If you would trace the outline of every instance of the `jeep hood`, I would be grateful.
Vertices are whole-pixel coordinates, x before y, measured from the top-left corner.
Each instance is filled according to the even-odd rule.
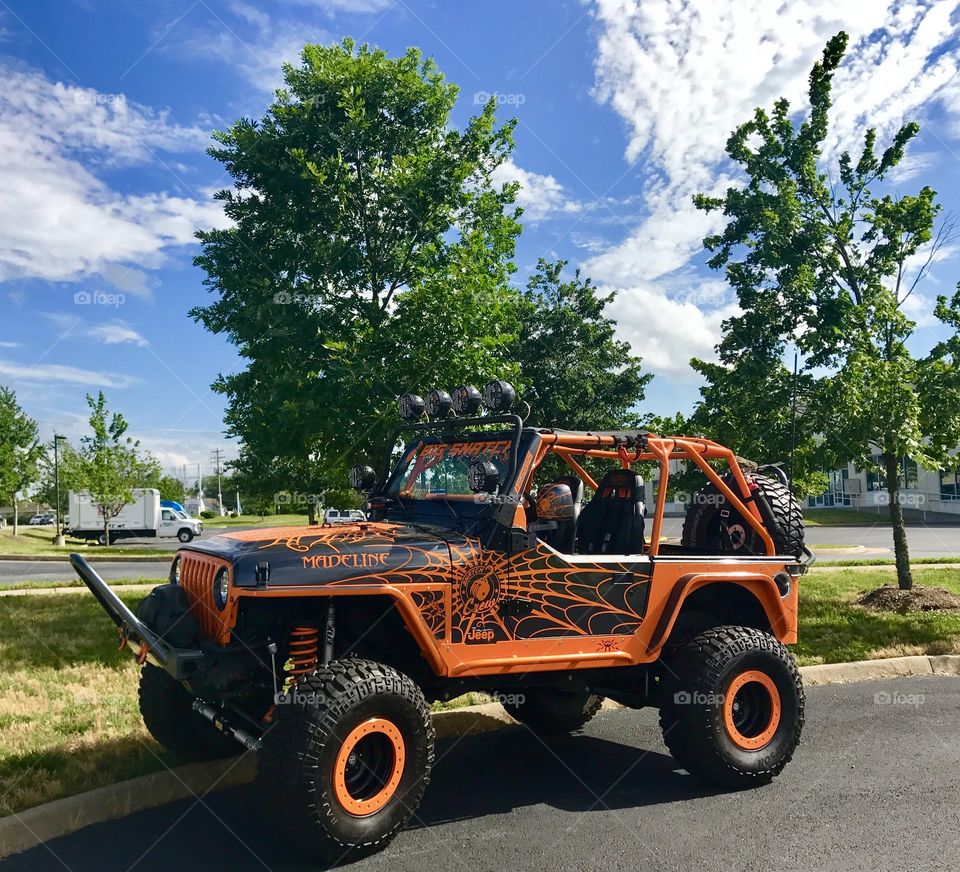
[[[233,566],[233,583],[240,587],[257,587],[257,565],[269,564],[269,587],[328,584],[399,583],[435,581],[439,575],[449,577],[451,561],[450,540],[461,541],[462,536],[447,529],[391,523],[361,522],[331,526],[304,526],[230,532],[181,548],[179,553],[187,560],[191,551],[227,559]]]

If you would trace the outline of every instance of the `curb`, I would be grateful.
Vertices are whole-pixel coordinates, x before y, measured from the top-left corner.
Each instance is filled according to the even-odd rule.
[[[240,758],[192,764],[125,781],[47,803],[0,819],[0,860],[91,825],[121,818],[133,813],[191,797],[201,798],[214,790],[249,783],[255,774],[255,754],[246,751]],[[847,663],[807,666],[800,669],[805,684],[812,686],[923,675],[948,675],[960,677],[960,655],[923,655]],[[442,738],[487,732],[516,724],[498,702],[438,712],[432,716],[438,737]],[[616,710],[623,706],[605,699],[602,710]]]
[[[157,550],[157,556],[149,555],[96,555],[84,556],[87,561],[92,563],[99,562],[128,562],[132,563],[143,562],[156,562],[164,560],[167,554],[172,562],[174,552]],[[0,554],[0,562],[10,561],[19,562],[69,562],[68,554],[60,555],[12,555]]]

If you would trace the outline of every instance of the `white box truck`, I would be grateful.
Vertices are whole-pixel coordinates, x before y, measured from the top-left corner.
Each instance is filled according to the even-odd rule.
[[[202,533],[202,522],[191,518],[185,513],[169,507],[161,507],[159,491],[155,489],[133,489],[133,502],[124,506],[120,513],[109,522],[110,538],[111,542],[126,538],[143,538],[176,537],[182,542],[188,542]],[[76,538],[95,539],[101,544],[105,544],[103,521],[96,505],[87,492],[69,491],[69,509],[70,527],[67,532]]]

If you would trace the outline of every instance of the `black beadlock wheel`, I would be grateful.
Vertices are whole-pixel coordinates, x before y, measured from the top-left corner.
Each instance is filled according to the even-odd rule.
[[[535,733],[543,735],[570,733],[580,729],[596,715],[602,704],[602,697],[584,692],[550,688],[534,688],[503,695],[502,704],[508,713]]]
[[[800,676],[791,652],[772,636],[753,628],[729,626],[709,629],[664,653],[663,695],[660,706],[660,722],[665,744],[679,765],[708,783],[731,788],[740,788],[767,783],[779,774],[789,762],[800,740],[804,719],[805,698]]]
[[[715,553],[765,554],[761,539],[743,517],[731,508],[725,497],[712,482],[694,494],[684,519],[681,541],[681,545]],[[767,501],[779,529],[769,530],[778,554],[789,554],[799,558],[804,554],[804,521],[800,505],[788,488],[774,478],[755,474],[751,476]],[[736,492],[736,486],[731,477],[727,475],[723,480]]]
[[[225,758],[238,755],[244,750],[239,742],[215,729],[212,724],[192,709],[193,698],[185,688],[162,669],[147,663],[142,668],[139,689],[139,706],[144,723],[150,733],[162,746],[181,757],[199,761]]]
[[[428,783],[434,758],[435,733],[429,708],[421,691],[410,678],[385,665],[363,660],[334,661],[301,680],[275,710],[273,722],[263,737],[258,757],[257,791],[266,816],[281,835],[326,864],[354,860],[383,848],[414,815]]]

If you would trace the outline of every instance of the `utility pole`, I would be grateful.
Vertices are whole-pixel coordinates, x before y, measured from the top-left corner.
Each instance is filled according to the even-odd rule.
[[[213,450],[213,460],[215,464],[218,486],[218,508],[219,514],[222,518],[224,515],[222,489],[221,470],[221,455],[222,451],[219,447]]]
[[[62,531],[61,518],[60,486],[59,473],[59,456],[58,447],[60,441],[66,441],[66,437],[60,435],[54,434],[55,474],[55,489],[56,495],[55,518],[56,523],[55,530],[55,546],[62,546],[65,542]]]

